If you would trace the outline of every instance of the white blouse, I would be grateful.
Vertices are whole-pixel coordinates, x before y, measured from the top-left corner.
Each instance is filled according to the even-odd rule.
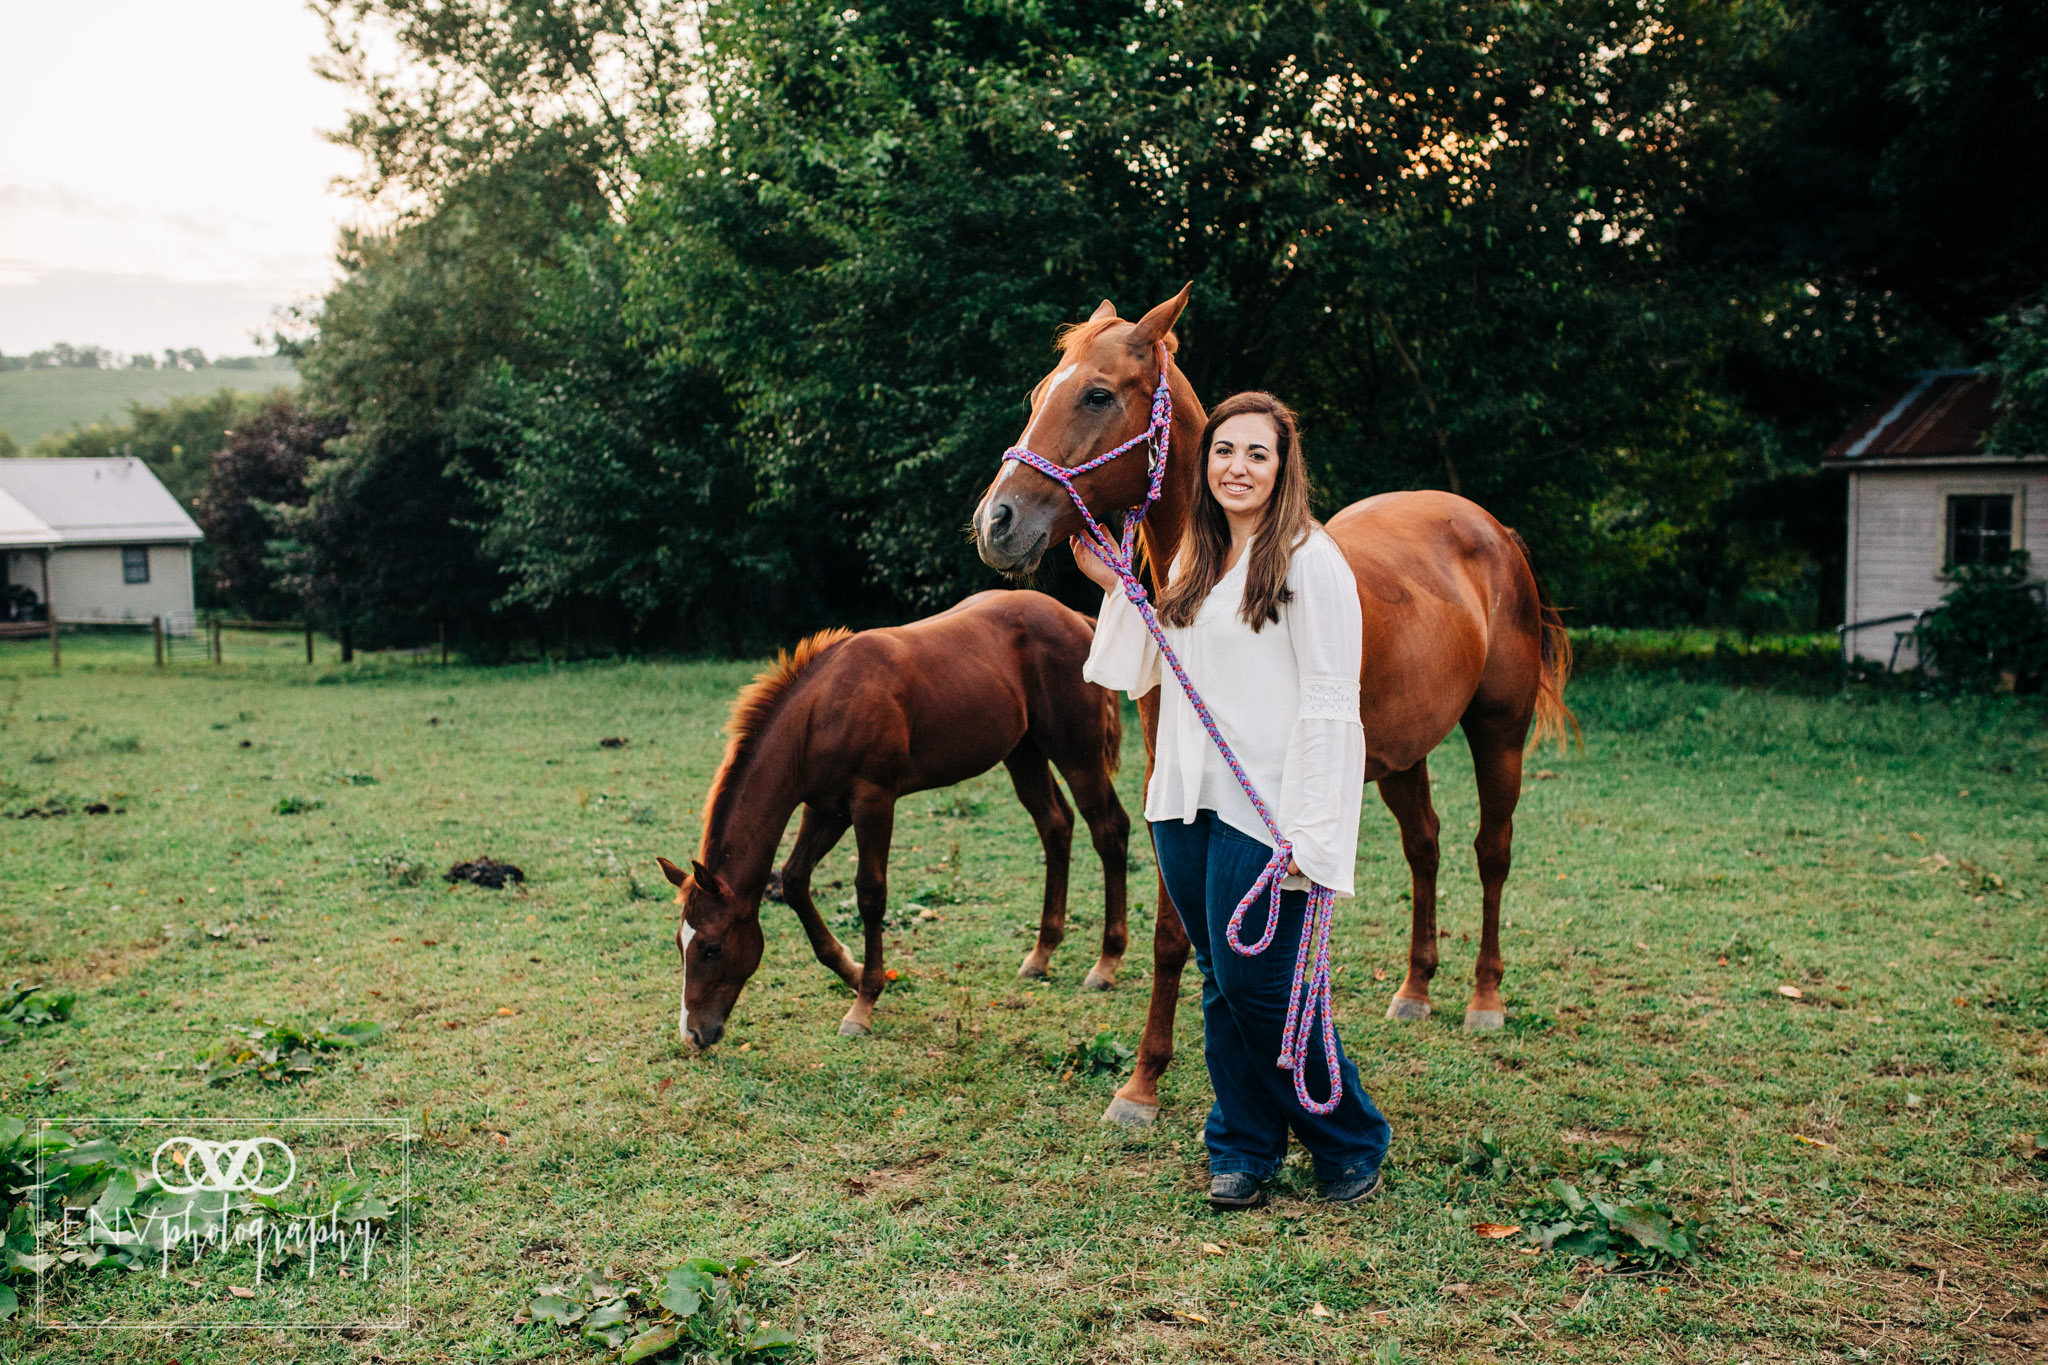
[[[1280,620],[1254,632],[1240,615],[1250,547],[1210,592],[1189,628],[1165,627],[1167,639],[1289,843],[1303,875],[1286,879],[1288,889],[1304,889],[1310,881],[1351,897],[1366,754],[1359,709],[1363,622],[1356,580],[1338,545],[1317,527],[1293,553],[1286,580],[1293,598],[1279,607]],[[1201,809],[1213,810],[1226,824],[1273,847],[1275,842],[1175,680],[1162,691],[1154,770],[1145,795],[1146,819],[1192,822]],[[1106,592],[1083,675],[1091,682],[1139,697],[1161,684],[1166,671],[1157,644],[1120,586]]]

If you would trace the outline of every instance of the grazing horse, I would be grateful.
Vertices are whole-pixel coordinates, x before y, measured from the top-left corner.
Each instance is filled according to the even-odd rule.
[[[1439,963],[1435,906],[1439,822],[1430,800],[1426,755],[1457,726],[1462,726],[1474,761],[1481,804],[1475,850],[1482,883],[1483,927],[1466,1030],[1498,1030],[1504,1023],[1498,926],[1526,745],[1532,733],[1561,737],[1574,722],[1561,697],[1570,662],[1569,644],[1555,610],[1543,598],[1521,539],[1478,506],[1447,492],[1386,493],[1345,507],[1325,525],[1356,575],[1364,625],[1360,705],[1367,752],[1366,780],[1375,782],[1398,823],[1412,878],[1413,924],[1407,975],[1389,1005],[1387,1018],[1419,1020],[1430,1014],[1429,985]],[[1017,444],[1068,470],[1143,434],[1164,364],[1172,402],[1168,465],[1160,497],[1144,518],[1140,539],[1154,594],[1174,557],[1195,499],[1204,495],[1203,408],[1183,373],[1168,359],[1178,347],[1171,329],[1189,295],[1186,288],[1133,323],[1104,301],[1087,323],[1064,331],[1059,364],[1031,392],[1029,422]],[[1038,470],[1006,459],[976,509],[972,527],[983,562],[1009,575],[1032,574],[1046,552],[1083,528],[1068,491]],[[1172,1057],[1172,1027],[1189,941],[1176,914],[1156,915],[1153,994],[1137,1067],[1104,1118],[1142,1125],[1157,1116],[1157,1081]],[[1142,506],[1149,478],[1142,450],[1080,474],[1074,487],[1100,521]],[[1139,703],[1150,765],[1159,711],[1156,691]],[[1162,880],[1157,905],[1170,906]]]
[[[1047,874],[1039,936],[1018,975],[1041,978],[1064,933],[1073,813],[1051,773],[1065,776],[1104,867],[1105,913],[1101,956],[1085,978],[1088,989],[1111,988],[1125,948],[1128,819],[1113,786],[1122,740],[1120,700],[1081,677],[1093,622],[1035,591],[988,591],[922,621],[857,634],[837,629],[808,637],[740,692],[732,712],[727,749],[706,800],[700,849],[689,873],[660,858],[682,908],[676,939],[685,972],[678,1029],[699,1050],[720,1039],[731,1009],[763,955],[759,907],[782,831],[799,804],[805,812],[781,877],[782,896],[800,918],[817,957],[858,993],[838,1031],[865,1035],[885,980],[883,937],[887,868],[896,802],[908,793],[954,785],[1003,763],[1042,840]],[[850,826],[857,839],[856,899],[864,929],[864,956],[859,969],[812,902],[809,876]]]

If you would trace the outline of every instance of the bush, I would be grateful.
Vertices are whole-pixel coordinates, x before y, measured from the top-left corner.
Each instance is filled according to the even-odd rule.
[[[2041,584],[2028,580],[2029,555],[2015,550],[2005,564],[1956,567],[1952,572],[1953,584],[1940,610],[1921,624],[1918,635],[1922,659],[1946,686],[1964,692],[2037,692],[2048,677],[2048,602],[2044,602]]]

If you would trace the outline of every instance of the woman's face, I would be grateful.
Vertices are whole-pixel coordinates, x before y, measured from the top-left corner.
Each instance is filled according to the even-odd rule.
[[[1230,518],[1248,517],[1260,512],[1271,499],[1280,469],[1277,426],[1271,417],[1262,413],[1243,413],[1227,419],[1214,431],[1208,455],[1207,480],[1211,493]]]

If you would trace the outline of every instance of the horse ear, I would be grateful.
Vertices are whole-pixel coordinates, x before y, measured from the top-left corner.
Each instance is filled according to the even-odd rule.
[[[1116,308],[1112,301],[1104,298],[1089,319],[1091,323],[1113,318],[1117,316]]]
[[[1187,303],[1192,287],[1191,282],[1172,298],[1150,310],[1135,326],[1131,339],[1132,346],[1148,352],[1164,339]]]
[[[730,890],[716,874],[699,861],[692,860],[692,874],[701,890],[720,898],[730,897]]]
[[[688,875],[673,863],[664,857],[657,857],[657,861],[669,882],[679,888],[684,884]]]

